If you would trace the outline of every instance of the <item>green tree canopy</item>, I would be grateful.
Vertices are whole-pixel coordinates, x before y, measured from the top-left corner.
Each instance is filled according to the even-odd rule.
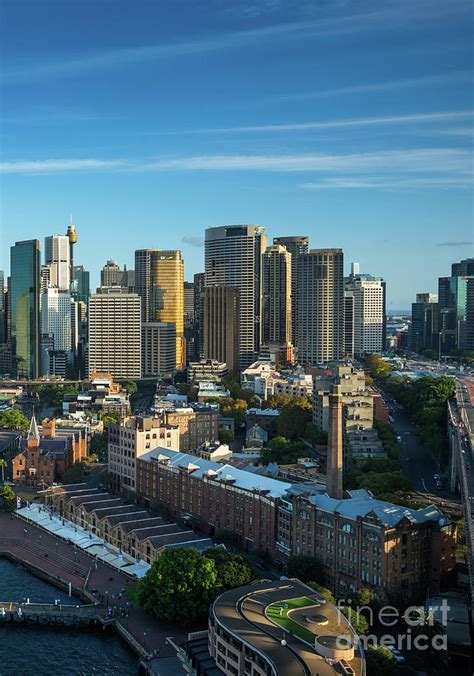
[[[395,659],[391,652],[387,648],[381,647],[368,646],[365,652],[367,672],[367,676],[379,676],[382,674],[385,676],[392,676],[397,672],[397,667]]]
[[[303,436],[308,422],[311,422],[312,411],[311,403],[305,399],[300,399],[295,403],[291,403],[285,406],[281,409],[277,424],[277,430],[279,435],[292,439],[297,439]]]
[[[373,355],[368,356],[365,363],[366,368],[371,376],[375,379],[384,380],[388,378],[392,371],[392,367],[378,355]]]
[[[0,411],[0,427],[7,430],[16,430],[25,433],[28,429],[30,422],[21,412],[15,409],[4,411]]]
[[[221,444],[229,444],[233,442],[234,440],[234,435],[229,430],[222,428],[220,428],[218,433],[218,437]]]
[[[408,478],[399,470],[387,472],[379,473],[371,471],[358,477],[357,481],[359,488],[364,488],[371,491],[375,497],[385,493],[402,492],[407,492],[411,490],[412,486]]]
[[[231,397],[223,400],[220,404],[220,412],[223,416],[228,417],[234,418],[235,425],[238,427],[245,422],[246,413],[247,407],[247,402],[243,399],[234,399]]]
[[[295,463],[298,458],[305,456],[308,454],[307,450],[303,443],[298,441],[292,441],[282,436],[277,436],[269,442],[267,446],[262,449],[261,456],[261,460],[263,464],[275,463],[282,464],[286,464]]]
[[[330,590],[323,586],[313,581],[310,581],[306,583],[313,589],[324,597],[329,603],[335,604],[336,600],[334,594]]]
[[[355,631],[359,635],[364,635],[368,633],[369,628],[369,624],[367,620],[362,613],[357,612],[353,608],[344,606],[340,608],[341,613],[348,619]]]
[[[216,598],[219,591],[218,574],[214,560],[190,548],[178,548],[176,549],[166,549],[153,564],[145,577],[141,579],[138,595],[140,605],[148,612],[161,620],[180,624],[184,626],[191,626],[206,619],[209,604]]]
[[[221,591],[223,591],[240,586],[244,586],[250,583],[254,577],[249,564],[246,558],[240,555],[232,554],[222,547],[216,547],[205,551],[204,555],[214,561],[217,572],[217,584]]]
[[[7,484],[3,483],[0,487],[0,503],[3,502],[3,508],[8,511],[14,511],[16,507],[16,495],[12,488]]]
[[[64,475],[64,483],[73,483],[80,482],[84,475],[85,463],[81,462],[77,462],[72,465],[65,470]]]
[[[289,557],[287,564],[287,575],[292,578],[297,578],[304,582],[315,581],[315,582],[322,581],[323,575],[321,563],[313,557],[302,554],[297,554]]]

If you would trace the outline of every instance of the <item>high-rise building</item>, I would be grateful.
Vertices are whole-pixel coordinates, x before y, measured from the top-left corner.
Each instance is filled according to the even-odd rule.
[[[45,238],[45,265],[50,269],[49,278],[49,284],[61,289],[70,289],[70,246],[68,236],[56,234]]]
[[[40,244],[37,239],[16,242],[11,248],[10,283],[10,322],[12,361],[13,372],[17,377],[36,378],[39,374],[40,316]]]
[[[101,286],[107,287],[116,286],[122,287],[132,292],[135,285],[135,277],[134,270],[128,270],[125,264],[123,270],[114,260],[108,260],[106,264],[101,271]]]
[[[193,322],[194,316],[194,283],[185,281],[184,284],[184,308],[185,322]]]
[[[433,349],[438,350],[438,340],[439,334],[438,321],[439,317],[438,308],[438,295],[431,293],[418,293],[416,296],[416,302],[412,304],[412,312],[411,323],[409,331],[409,341],[410,349],[414,352],[419,353],[426,349]]]
[[[176,367],[176,325],[173,323],[157,322],[142,323],[142,373],[143,377],[158,376],[175,371]]]
[[[346,291],[344,293],[344,346],[343,353],[345,357],[350,359],[354,357],[354,296],[352,291]]]
[[[141,297],[142,315],[144,323],[163,322],[173,322],[176,326],[176,368],[181,371],[185,365],[184,324],[184,263],[180,250],[157,250],[145,249],[135,251],[135,275],[136,293]]]
[[[470,276],[474,275],[474,258],[471,258],[462,260],[458,263],[452,263],[451,274],[453,276]]]
[[[262,328],[261,324],[262,314],[261,300],[262,292],[262,274],[261,269],[262,255],[267,245],[267,238],[264,228],[253,225],[235,225],[207,228],[205,238],[205,286],[228,286],[238,289],[240,296],[239,370],[243,370],[256,360],[260,346]]]
[[[353,297],[353,310],[352,321],[354,341],[353,350],[354,356],[359,357],[369,354],[380,353],[384,350],[386,320],[385,315],[385,281],[368,275],[352,272],[345,285],[345,291],[346,297]]]
[[[103,287],[98,289],[98,293],[91,295],[89,302],[88,341],[88,372],[89,376],[94,372],[108,373],[116,378],[127,378],[136,379],[141,377],[141,308],[140,297],[136,294],[131,294],[118,287]]]
[[[222,363],[226,363],[229,371],[237,371],[239,366],[239,323],[240,319],[239,290],[230,287],[218,286],[205,286],[204,291],[204,342],[203,355],[205,360],[215,360]]]
[[[205,284],[205,273],[196,273],[194,276],[194,358],[198,360],[202,360],[204,356],[204,296],[203,291]]]
[[[72,286],[72,297],[78,302],[88,303],[90,294],[90,275],[89,271],[85,270],[83,265],[74,266],[74,280]]]
[[[474,279],[474,275],[468,275],[460,274],[455,276],[439,278],[438,291],[439,317],[440,347],[440,351],[444,354],[448,353],[454,349],[465,349],[465,329],[467,298],[467,287],[469,279]],[[473,259],[467,259],[453,265],[453,270],[457,272],[470,269],[470,261]]]
[[[263,256],[263,343],[267,344],[271,342],[278,343],[283,346],[290,344],[292,340],[292,256],[282,244],[275,244],[268,247]]]
[[[4,271],[0,269],[0,345],[6,342],[6,329],[5,306],[5,284]]]
[[[299,306],[298,293],[298,263],[300,255],[308,253],[309,249],[309,236],[289,236],[287,237],[275,237],[272,243],[283,245],[291,255],[291,270],[292,282],[291,286],[292,308],[292,342],[296,347],[298,344],[297,334],[298,324],[298,310]]]
[[[343,249],[315,249],[299,256],[298,273],[298,300],[300,307],[298,313],[298,360],[303,364],[322,364],[342,358],[344,346],[344,300]]]
[[[53,352],[60,352],[64,353],[63,363],[72,362],[71,321],[71,299],[69,290],[50,286],[41,295],[41,320],[42,364],[42,373],[46,375],[51,374],[51,365],[48,353]],[[66,375],[55,370],[55,375]]]
[[[466,317],[465,322],[466,326],[465,335],[465,351],[474,352],[474,277],[470,277],[467,283],[466,300]]]

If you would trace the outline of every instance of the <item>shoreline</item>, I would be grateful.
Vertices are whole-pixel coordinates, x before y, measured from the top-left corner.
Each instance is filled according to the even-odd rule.
[[[36,565],[22,558],[10,551],[2,548],[0,551],[0,558],[4,558],[26,570],[34,576],[66,592],[69,590],[69,583],[59,577],[47,572]],[[117,634],[135,654],[138,660],[137,667],[140,667],[140,661],[149,656],[142,647],[119,621],[115,620],[111,626]],[[71,596],[75,596],[83,601],[95,602],[94,597],[85,590],[71,584]]]

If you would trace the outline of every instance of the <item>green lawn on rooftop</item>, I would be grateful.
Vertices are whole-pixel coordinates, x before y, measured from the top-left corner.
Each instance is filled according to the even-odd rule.
[[[298,597],[273,603],[266,608],[266,615],[273,623],[281,627],[286,631],[313,645],[316,635],[311,631],[289,617],[288,612],[297,609],[312,606],[317,602],[306,597]],[[280,615],[280,608],[282,608],[281,615]]]

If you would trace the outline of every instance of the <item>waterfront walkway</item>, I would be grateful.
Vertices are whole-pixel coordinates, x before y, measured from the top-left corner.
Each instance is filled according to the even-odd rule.
[[[116,628],[142,656],[150,657],[158,651],[161,657],[170,657],[176,654],[166,639],[172,636],[174,643],[179,645],[187,639],[187,632],[174,626],[161,623],[138,608],[127,593],[127,586],[133,581],[130,577],[100,561],[96,560],[84,551],[68,543],[39,527],[31,524],[16,516],[0,512],[0,555],[4,554],[23,564],[41,576],[66,588],[70,583],[75,593],[81,593],[92,602],[97,602],[113,609],[116,620]]]

